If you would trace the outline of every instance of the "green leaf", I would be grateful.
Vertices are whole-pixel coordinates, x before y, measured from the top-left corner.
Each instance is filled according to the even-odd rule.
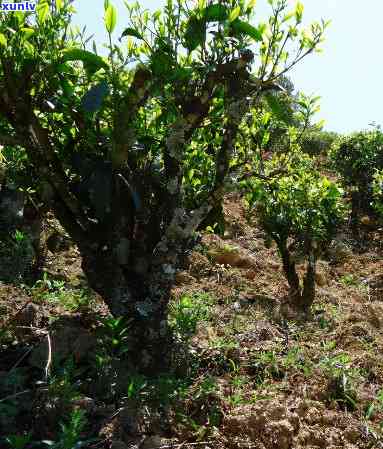
[[[101,68],[108,69],[108,65],[105,62],[101,57],[90,52],[85,50],[79,49],[73,48],[75,49],[68,49],[63,52],[63,57],[62,62],[73,61],[81,61],[85,64],[90,64],[101,69]]]
[[[56,9],[58,12],[62,10],[60,9],[62,9],[64,5],[63,0],[56,0]]]
[[[257,2],[257,0],[250,0],[247,6],[246,7],[246,12],[248,13],[252,11],[255,7]]]
[[[228,17],[229,22],[232,22],[236,20],[239,16],[241,12],[241,10],[240,6],[235,7],[230,13],[229,18]]]
[[[217,21],[219,22],[223,21],[227,19],[229,15],[229,9],[226,7],[220,4],[213,4],[204,9],[203,14],[204,19],[208,22],[213,22]]]
[[[231,27],[235,35],[242,34],[244,34],[250,37],[256,41],[261,41],[263,40],[263,36],[261,31],[253,26],[247,22],[242,21],[238,19],[237,19],[231,23]]]
[[[111,34],[114,30],[116,25],[117,19],[117,11],[115,7],[111,4],[109,4],[106,10],[104,20],[105,20],[105,24],[107,31]]]
[[[50,11],[48,2],[43,0],[38,3],[36,9],[37,16],[40,23],[44,23],[49,16],[50,15]]]
[[[24,27],[26,28],[21,28],[22,33],[24,34],[26,39],[29,39],[35,32],[36,31],[32,28],[30,28]]]
[[[106,11],[108,9],[110,2],[109,0],[104,0],[104,11]]]
[[[14,17],[15,17],[17,21],[19,26],[22,26],[24,24],[25,20],[25,13],[19,11],[14,13]]]
[[[129,27],[123,31],[123,32],[120,37],[120,39],[127,36],[132,36],[142,40],[143,38],[143,37],[136,29]]]
[[[277,96],[272,94],[266,94],[265,96],[268,104],[272,112],[276,117],[279,120],[287,124],[290,124],[291,120],[282,102],[280,102]]]
[[[295,10],[295,15],[297,23],[300,23],[302,20],[303,13],[304,7],[304,5],[299,1],[298,0]]]
[[[7,45],[7,41],[6,36],[2,33],[0,33],[0,46],[6,47]]]
[[[161,77],[166,76],[172,71],[173,67],[173,59],[171,55],[167,52],[159,49],[152,54],[150,66],[152,71],[155,76]]]
[[[189,19],[189,21],[184,35],[185,47],[190,51],[194,50],[205,41],[206,37],[206,24],[204,19],[198,19],[195,15]]]
[[[288,21],[293,17],[294,17],[295,13],[295,11],[293,12],[291,12],[285,15],[282,20],[282,23],[284,23]]]

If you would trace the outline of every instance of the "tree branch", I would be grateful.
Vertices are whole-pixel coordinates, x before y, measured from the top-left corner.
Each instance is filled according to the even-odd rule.
[[[138,109],[145,103],[149,96],[150,82],[152,78],[151,72],[146,67],[139,67],[136,71],[132,82],[125,97],[121,101],[120,105],[117,109],[115,116],[116,120],[114,132],[114,145],[112,158],[114,167],[119,168],[123,166],[127,160],[129,151],[135,140],[133,130],[131,125],[136,116]]]

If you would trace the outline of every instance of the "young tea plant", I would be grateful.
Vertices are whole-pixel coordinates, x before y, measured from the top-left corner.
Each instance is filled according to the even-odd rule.
[[[87,420],[85,415],[85,411],[80,409],[74,409],[70,414],[67,422],[60,422],[60,431],[59,436],[57,441],[53,441],[45,440],[42,443],[46,445],[48,448],[55,449],[79,449],[83,447],[88,447],[89,443],[94,442],[94,439],[90,440],[82,440],[82,433],[87,423]]]
[[[250,209],[254,209],[268,237],[276,242],[282,262],[284,273],[290,288],[290,295],[293,305],[308,314],[315,297],[315,278],[317,261],[325,246],[329,244],[343,216],[342,191],[337,185],[319,174],[314,168],[312,159],[295,148],[286,156],[276,156],[264,166],[267,173],[275,173],[275,167],[284,166],[282,174],[261,179],[257,178],[247,181],[247,198]],[[296,263],[293,255],[295,251],[303,254],[307,264],[305,276],[301,280],[296,269]]]
[[[364,414],[365,419],[369,420],[373,418],[376,413],[383,413],[383,389],[380,389],[377,394],[375,400],[368,405],[365,411],[365,416]],[[381,423],[382,429],[383,427],[383,420]]]
[[[110,356],[119,358],[129,351],[129,347],[127,343],[128,338],[129,326],[129,321],[123,317],[113,318],[115,317],[108,317],[100,320],[102,325],[99,330],[100,340],[101,344]]]
[[[356,369],[351,367],[351,358],[346,354],[342,353],[331,357],[324,357],[320,363],[320,366],[328,377],[328,397],[330,401],[334,401],[340,405],[343,409],[354,411],[357,407],[357,398],[356,383],[360,375],[359,371]]]
[[[211,316],[211,310],[214,300],[210,295],[203,293],[197,293],[199,294],[187,295],[183,295],[171,305],[170,312],[170,323],[173,329],[182,339],[187,340],[196,332],[198,323],[202,321],[208,321]]]
[[[9,435],[9,436],[5,438],[6,444],[7,442],[11,449],[26,449],[31,446],[28,445],[31,441],[31,435],[29,432],[28,434],[22,435]]]

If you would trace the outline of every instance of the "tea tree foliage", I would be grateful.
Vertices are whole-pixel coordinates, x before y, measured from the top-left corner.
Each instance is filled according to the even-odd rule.
[[[275,157],[270,161],[266,163],[265,170],[266,177],[262,179],[253,179],[247,182],[249,206],[255,208],[261,224],[269,237],[276,242],[282,260],[284,272],[290,287],[293,304],[304,311],[308,312],[314,300],[315,294],[315,273],[317,260],[325,246],[329,244],[343,216],[342,191],[338,186],[319,174],[315,169],[311,158],[295,147],[289,154]],[[293,252],[300,252],[307,262],[307,270],[302,283],[297,273],[295,260],[293,256]],[[266,178],[269,174],[275,172],[278,166],[284,167],[281,174],[272,178]]]
[[[141,9],[139,3],[125,2],[129,19],[121,36],[115,34],[118,15],[111,1],[105,1],[104,23],[108,37],[108,57],[100,57],[95,44],[90,52],[85,32],[75,31],[71,25],[72,2],[40,0],[36,15],[15,12],[0,15],[0,144],[24,150],[26,158],[23,162],[33,176],[40,201],[50,206],[66,230],[78,245],[89,284],[104,298],[114,316],[129,316],[137,326],[131,326],[145,354],[139,357],[140,363],[149,367],[153,352],[163,365],[163,357],[157,349],[159,339],[165,339],[168,296],[178,259],[194,232],[214,209],[219,208],[235,154],[239,128],[247,112],[264,97],[277,104],[271,93],[280,90],[278,80],[307,55],[318,49],[327,22],[315,23],[307,31],[302,28],[303,5],[298,2],[292,11],[287,0],[270,0],[271,15],[266,23],[255,23],[256,2],[239,0],[209,1],[168,0],[163,9],[152,13]]]
[[[373,205],[378,214],[382,217],[383,217],[383,169],[379,170],[376,170],[374,174],[374,178],[372,186],[373,190]]]
[[[337,143],[333,145],[331,156],[335,167],[342,177],[342,181],[344,185],[350,193],[352,205],[352,218],[354,225],[362,214],[373,214],[375,205],[374,201],[379,199],[379,173],[383,168],[383,133],[379,128],[369,131],[364,131],[345,136]]]

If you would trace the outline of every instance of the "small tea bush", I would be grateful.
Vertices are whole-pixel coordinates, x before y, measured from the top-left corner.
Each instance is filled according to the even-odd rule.
[[[250,208],[255,208],[257,216],[269,239],[273,239],[276,243],[283,263],[284,272],[289,284],[294,304],[308,312],[315,295],[315,278],[316,262],[322,250],[331,240],[343,216],[344,208],[341,200],[343,192],[337,185],[319,174],[314,168],[311,158],[296,150],[286,158],[274,158],[265,169],[270,173],[275,172],[275,166],[285,166],[280,175],[273,177],[252,180],[248,185],[249,191],[247,197]],[[297,250],[302,253],[307,262],[307,269],[302,285],[297,273],[292,252]]]
[[[374,214],[376,211],[375,201],[379,184],[379,174],[383,168],[383,133],[378,129],[371,131],[358,132],[342,138],[333,147],[331,153],[331,158],[336,169],[342,178],[342,182],[349,192],[351,197],[352,209],[351,217],[355,225],[362,214]]]
[[[373,205],[377,213],[383,218],[383,169],[375,171],[372,187],[373,189]]]

